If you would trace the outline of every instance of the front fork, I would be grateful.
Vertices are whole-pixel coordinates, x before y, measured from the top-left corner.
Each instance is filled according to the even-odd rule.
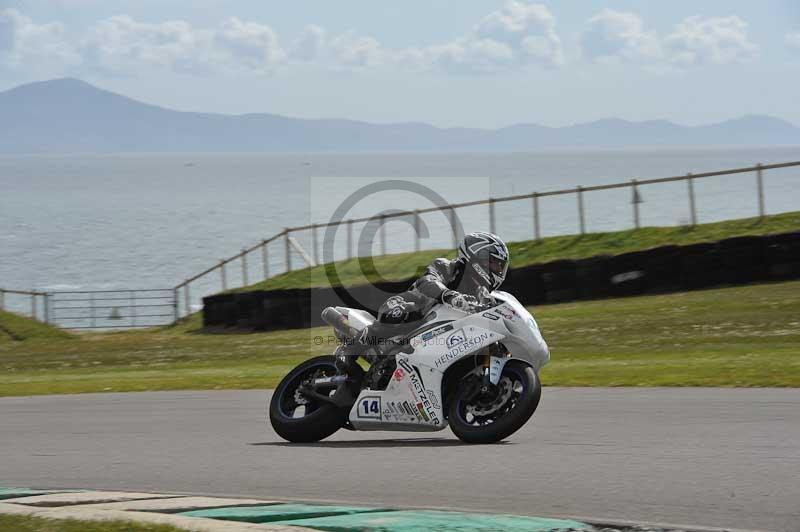
[[[483,356],[483,368],[482,379],[483,387],[488,388],[489,384],[495,386],[499,383],[503,368],[508,359],[508,352],[503,353],[500,349],[492,349]]]

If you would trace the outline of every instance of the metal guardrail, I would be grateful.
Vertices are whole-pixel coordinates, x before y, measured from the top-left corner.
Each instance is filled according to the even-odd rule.
[[[227,267],[238,260],[241,271],[242,287],[250,284],[251,279],[248,256],[255,252],[260,252],[262,279],[272,278],[269,261],[270,245],[281,240],[285,269],[279,273],[293,271],[292,255],[293,249],[308,266],[319,264],[319,249],[318,230],[343,225],[347,227],[347,259],[354,256],[352,232],[353,223],[381,221],[379,239],[381,255],[387,252],[384,221],[391,218],[412,217],[415,229],[419,229],[420,215],[427,213],[449,211],[450,220],[454,220],[455,210],[482,205],[489,205],[489,232],[496,232],[495,206],[498,202],[531,201],[532,215],[532,237],[541,240],[540,200],[547,197],[575,194],[576,198],[577,228],[580,234],[586,233],[586,217],[584,205],[584,193],[630,187],[632,194],[632,227],[640,228],[639,188],[650,185],[683,181],[687,183],[687,197],[691,227],[698,223],[697,206],[693,184],[699,179],[745,173],[754,173],[757,203],[754,207],[759,217],[765,217],[764,171],[800,166],[800,161],[738,168],[725,170],[649,179],[634,179],[624,182],[529,193],[457,203],[420,209],[393,212],[375,217],[354,218],[336,222],[317,223],[285,228],[281,232],[261,241],[185,280],[173,288],[151,291],[166,294],[158,308],[172,307],[169,317],[174,321],[191,313],[191,283],[215,272],[219,274],[221,291],[228,290]],[[5,293],[31,297],[31,316],[37,317],[37,298],[43,298],[44,321],[51,321],[51,300],[69,292],[43,292],[0,289],[0,310],[4,307]],[[141,314],[126,316],[134,324],[112,325],[102,328],[147,326],[136,321],[144,317],[167,318],[169,313],[160,311],[158,315],[148,316]],[[305,231],[311,231],[311,253],[307,253],[292,235]],[[420,247],[419,231],[415,230],[413,250],[418,251]],[[114,305],[101,305],[88,312],[93,315],[100,310],[109,310]],[[453,247],[457,247],[459,236],[454,229],[452,233]],[[103,294],[102,290],[91,292],[70,292],[73,294]],[[141,293],[149,290],[117,291],[117,293]],[[95,324],[84,328],[96,328],[101,316],[94,316]],[[74,318],[62,315],[59,319],[70,321]],[[103,301],[102,297],[98,296],[91,304]],[[67,309],[53,308],[55,312]]]
[[[650,179],[634,179],[624,182],[529,193],[457,203],[420,209],[393,212],[377,217],[381,221],[379,238],[381,255],[386,253],[386,241],[383,221],[390,218],[413,217],[415,229],[419,227],[420,214],[449,211],[451,217],[455,215],[455,210],[482,205],[489,205],[489,232],[496,232],[495,207],[496,203],[530,200],[532,208],[532,235],[537,241],[541,239],[540,202],[541,198],[563,195],[575,194],[579,234],[586,234],[586,217],[584,205],[584,193],[630,187],[632,195],[632,224],[634,228],[640,228],[639,188],[650,185],[686,181],[691,227],[698,223],[697,206],[694,189],[694,182],[699,179],[744,173],[755,173],[755,180],[757,200],[756,211],[761,219],[766,215],[763,179],[764,171],[800,166],[800,161],[790,162],[755,166]],[[298,246],[291,234],[311,230],[312,253],[307,254],[295,249],[309,266],[319,263],[317,230],[333,226],[347,225],[347,258],[353,258],[352,224],[375,221],[375,217],[361,217],[336,222],[318,223],[286,228],[281,232],[252,246],[245,248],[238,254],[223,260],[198,274],[188,278],[175,287],[176,294],[183,290],[183,313],[179,307],[176,315],[183,316],[191,313],[190,284],[214,272],[219,270],[222,292],[228,289],[226,266],[239,259],[242,272],[243,287],[249,285],[248,255],[260,250],[263,274],[262,279],[271,278],[268,259],[270,243],[283,240],[284,272],[293,271],[292,248]],[[419,231],[415,231],[414,251],[420,250]],[[454,230],[452,236],[453,247],[457,247],[459,237]]]

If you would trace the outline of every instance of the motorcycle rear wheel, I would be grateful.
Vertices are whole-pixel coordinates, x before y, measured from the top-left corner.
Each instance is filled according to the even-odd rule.
[[[458,438],[465,442],[483,444],[501,441],[517,431],[528,421],[537,408],[541,397],[541,384],[535,370],[530,366],[519,361],[511,360],[504,366],[498,387],[485,393],[471,394],[472,387],[465,381],[457,387],[455,397],[449,402],[448,419],[451,429]]]
[[[336,375],[335,357],[331,356],[318,356],[300,364],[284,377],[274,391],[269,407],[269,416],[272,427],[278,435],[289,442],[298,443],[316,442],[328,437],[347,424],[349,409],[341,408],[326,402],[305,397],[297,390],[301,385],[314,379]],[[334,387],[329,390],[323,388],[316,391],[333,393]],[[302,406],[302,415],[296,415]]]

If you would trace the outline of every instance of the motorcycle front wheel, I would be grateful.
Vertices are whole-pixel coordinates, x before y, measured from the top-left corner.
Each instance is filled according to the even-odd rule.
[[[334,356],[319,356],[304,362],[292,370],[279,384],[273,394],[269,407],[269,416],[272,427],[278,435],[289,442],[302,443],[316,442],[329,436],[347,424],[349,410],[318,399],[305,396],[299,388],[309,386],[317,379],[335,376],[337,373]],[[325,395],[332,395],[336,390],[336,384],[328,386],[322,385],[315,386],[315,392]]]
[[[512,360],[507,363],[503,369],[498,385],[484,387],[477,383],[465,379],[457,388],[448,408],[448,419],[451,429],[458,438],[467,443],[494,443],[506,438],[521,428],[530,418],[538,406],[541,396],[541,384],[535,370],[530,366],[518,361]],[[473,375],[472,379],[480,378]]]

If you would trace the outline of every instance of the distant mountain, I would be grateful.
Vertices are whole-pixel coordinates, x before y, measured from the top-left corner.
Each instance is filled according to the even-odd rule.
[[[778,145],[800,145],[800,128],[780,119],[764,116],[748,116],[715,124],[693,127],[682,126],[666,121],[631,122],[618,119],[608,119],[558,128],[529,124],[515,125],[494,130],[470,128],[439,128],[422,123],[374,124],[342,119],[300,119],[270,114],[227,115],[176,111],[140,102],[96,87],[77,79],[60,79],[28,84],[0,93],[0,153],[172,152],[423,151],[517,151],[548,148],[611,148],[645,146]]]

